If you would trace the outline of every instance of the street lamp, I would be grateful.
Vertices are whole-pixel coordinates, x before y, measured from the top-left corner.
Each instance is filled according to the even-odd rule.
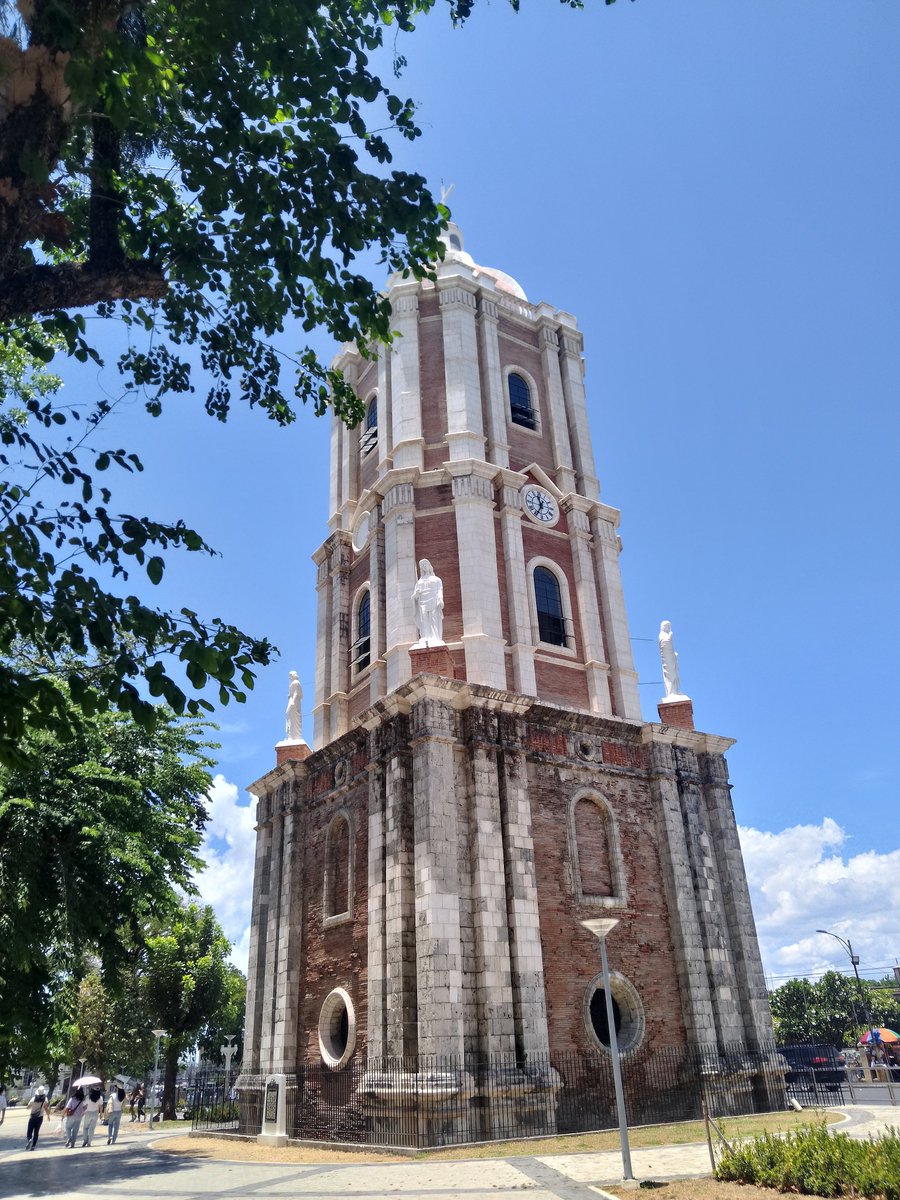
[[[619,922],[619,918],[596,918],[580,921],[581,925],[598,938],[600,946],[602,975],[608,1028],[610,1041],[609,1046],[612,1064],[623,1168],[623,1179],[634,1180],[631,1160],[619,1053],[606,946],[606,939]]]
[[[160,1048],[160,1040],[166,1033],[166,1029],[152,1029],[155,1039],[155,1053],[153,1079],[150,1112],[150,1126],[151,1132],[154,1119],[154,1108],[156,1107],[158,1078],[158,1064]]]
[[[863,1017],[868,1025],[870,1018],[864,992],[858,970],[859,956],[853,953],[852,945],[849,940],[845,940],[833,932],[818,928],[815,933],[823,934],[835,938],[843,947],[849,956],[856,980]]]
[[[237,1051],[237,1047],[234,1043],[237,1035],[224,1035],[226,1040],[224,1044],[220,1046],[220,1052],[224,1055],[226,1067],[224,1099],[227,1103],[231,1101],[231,1070],[232,1060]]]

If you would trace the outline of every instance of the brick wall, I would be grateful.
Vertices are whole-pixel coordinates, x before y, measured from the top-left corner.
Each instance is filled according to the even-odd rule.
[[[585,1026],[583,1008],[586,989],[600,969],[598,940],[580,927],[579,920],[608,914],[622,919],[607,943],[611,970],[621,972],[637,989],[646,1015],[646,1041],[669,1045],[680,1043],[685,1037],[678,981],[662,875],[653,804],[647,783],[638,777],[626,777],[561,758],[542,761],[529,754],[529,788],[532,810],[551,1052],[586,1050],[595,1045]],[[628,907],[606,910],[576,901],[574,872],[567,832],[568,804],[574,792],[584,787],[596,788],[608,803],[617,825],[624,862]]]

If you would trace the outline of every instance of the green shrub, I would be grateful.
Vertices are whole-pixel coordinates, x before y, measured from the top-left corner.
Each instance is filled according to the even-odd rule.
[[[780,1191],[828,1197],[860,1196],[876,1200],[900,1200],[900,1137],[892,1127],[883,1137],[866,1141],[854,1140],[842,1133],[831,1134],[824,1124],[806,1126],[781,1137],[766,1134],[738,1144],[724,1153],[715,1171],[715,1178],[772,1188]]]

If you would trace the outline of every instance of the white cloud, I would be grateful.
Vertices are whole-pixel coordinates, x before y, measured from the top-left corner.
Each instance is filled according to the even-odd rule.
[[[765,968],[776,984],[788,976],[811,974],[835,967],[843,972],[851,969],[848,956],[834,939],[814,931],[825,928],[852,942],[863,975],[887,972],[899,949],[895,916],[900,907],[900,850],[848,852],[846,831],[832,819],[826,816],[819,825],[798,825],[776,833],[741,827],[740,834]]]
[[[242,799],[237,786],[217,773],[208,795],[209,819],[200,853],[205,865],[195,878],[202,901],[211,905],[226,934],[234,944],[230,959],[246,973],[248,957],[249,931],[256,837],[254,831],[255,818],[254,805]]]

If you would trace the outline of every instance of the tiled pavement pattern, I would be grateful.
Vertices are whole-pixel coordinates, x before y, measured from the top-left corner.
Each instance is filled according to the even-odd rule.
[[[96,1200],[206,1200],[215,1196],[219,1200],[277,1200],[288,1197],[321,1200],[342,1196],[355,1200],[444,1200],[516,1200],[525,1193],[530,1200],[595,1200],[598,1186],[615,1184],[622,1176],[619,1153],[611,1152],[487,1160],[370,1164],[293,1165],[194,1160],[167,1155],[153,1148],[149,1134],[126,1129],[119,1146],[109,1147],[99,1138],[90,1150],[64,1150],[60,1138],[48,1133],[36,1152],[23,1152],[24,1114],[11,1112],[0,1130],[0,1197],[16,1200],[69,1200],[76,1194],[89,1194]],[[705,1144],[632,1151],[637,1179],[662,1179],[709,1174],[709,1160]],[[866,1137],[899,1122],[895,1108],[848,1106],[842,1110],[848,1118],[840,1127],[856,1137]]]

